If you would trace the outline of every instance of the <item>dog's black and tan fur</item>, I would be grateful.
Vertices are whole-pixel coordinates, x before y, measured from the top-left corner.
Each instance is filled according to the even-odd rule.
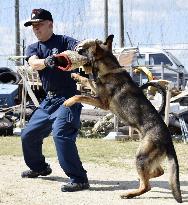
[[[110,35],[107,39],[105,43],[98,42],[98,40],[84,43],[79,52],[81,54],[87,56],[90,61],[93,73],[97,73],[98,77],[96,83],[96,90],[97,92],[96,97],[86,96],[80,95],[72,97],[65,101],[64,106],[70,106],[77,102],[89,104],[106,110],[110,110],[122,120],[129,123],[129,125],[136,129],[140,135],[141,139],[141,142],[136,155],[136,166],[140,181],[139,189],[131,190],[120,197],[125,198],[131,198],[143,194],[151,189],[149,181],[152,178],[161,176],[164,172],[160,164],[165,157],[168,157],[170,176],[169,181],[172,193],[177,202],[181,203],[182,201],[179,178],[179,168],[178,161],[171,137],[169,130],[161,117],[150,102],[145,96],[141,90],[132,79],[125,69],[121,67],[112,52],[112,47],[113,35]],[[80,79],[76,74],[74,77],[78,80]]]

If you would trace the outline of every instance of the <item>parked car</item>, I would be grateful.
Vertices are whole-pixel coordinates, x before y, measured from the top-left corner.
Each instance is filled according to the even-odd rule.
[[[135,67],[138,66],[144,66],[148,68],[152,73],[155,78],[169,80],[171,81],[180,88],[181,86],[185,86],[186,80],[186,74],[187,74],[185,69],[181,62],[173,55],[170,52],[163,49],[156,48],[142,47],[136,48],[130,47],[132,48],[122,48],[114,49],[113,52],[119,60],[120,64],[124,66],[127,62],[126,63],[125,59],[130,52],[134,53],[134,57],[132,59],[129,57],[130,63],[129,61],[129,66]],[[142,76],[143,78],[143,82],[145,81],[144,76]],[[136,76],[132,76],[135,77],[136,79]]]

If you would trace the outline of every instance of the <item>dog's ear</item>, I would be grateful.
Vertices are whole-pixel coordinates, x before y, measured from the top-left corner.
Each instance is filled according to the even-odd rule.
[[[95,41],[95,46],[94,51],[95,49],[94,54],[95,52],[95,58],[100,58],[103,54],[104,50],[101,46],[101,44],[102,42],[98,40]]]
[[[104,45],[107,45],[108,50],[112,51],[112,44],[114,36],[112,33],[111,35],[109,35],[104,43]]]

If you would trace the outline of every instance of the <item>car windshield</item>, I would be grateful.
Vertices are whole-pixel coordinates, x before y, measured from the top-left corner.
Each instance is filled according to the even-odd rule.
[[[178,66],[183,66],[179,60],[171,53],[167,51],[166,51],[169,57],[173,59],[174,63]]]
[[[149,54],[149,65],[161,65],[159,64],[164,63],[166,65],[171,65],[172,67],[173,63],[162,53],[158,53],[156,54]]]

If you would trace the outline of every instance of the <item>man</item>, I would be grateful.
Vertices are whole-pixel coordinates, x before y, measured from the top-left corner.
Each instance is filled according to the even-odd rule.
[[[89,188],[88,178],[80,160],[75,142],[80,124],[81,103],[69,108],[62,105],[66,98],[68,98],[75,95],[77,93],[76,84],[72,78],[71,80],[71,72],[61,70],[55,66],[54,54],[60,53],[66,50],[73,50],[78,43],[78,41],[70,37],[63,35],[55,35],[53,32],[53,21],[51,13],[49,11],[42,9],[33,9],[31,16],[31,20],[27,21],[23,26],[32,26],[34,33],[39,41],[27,47],[27,60],[29,64],[34,70],[38,70],[42,85],[47,95],[38,108],[33,114],[26,127],[21,134],[23,152],[25,163],[31,169],[23,172],[21,176],[24,178],[34,178],[40,176],[46,176],[51,174],[52,170],[49,165],[45,162],[45,158],[42,153],[42,147],[43,139],[49,135],[52,132],[59,162],[66,175],[70,178],[70,182],[67,184],[62,186],[61,189],[64,192],[70,192],[77,191]]]

